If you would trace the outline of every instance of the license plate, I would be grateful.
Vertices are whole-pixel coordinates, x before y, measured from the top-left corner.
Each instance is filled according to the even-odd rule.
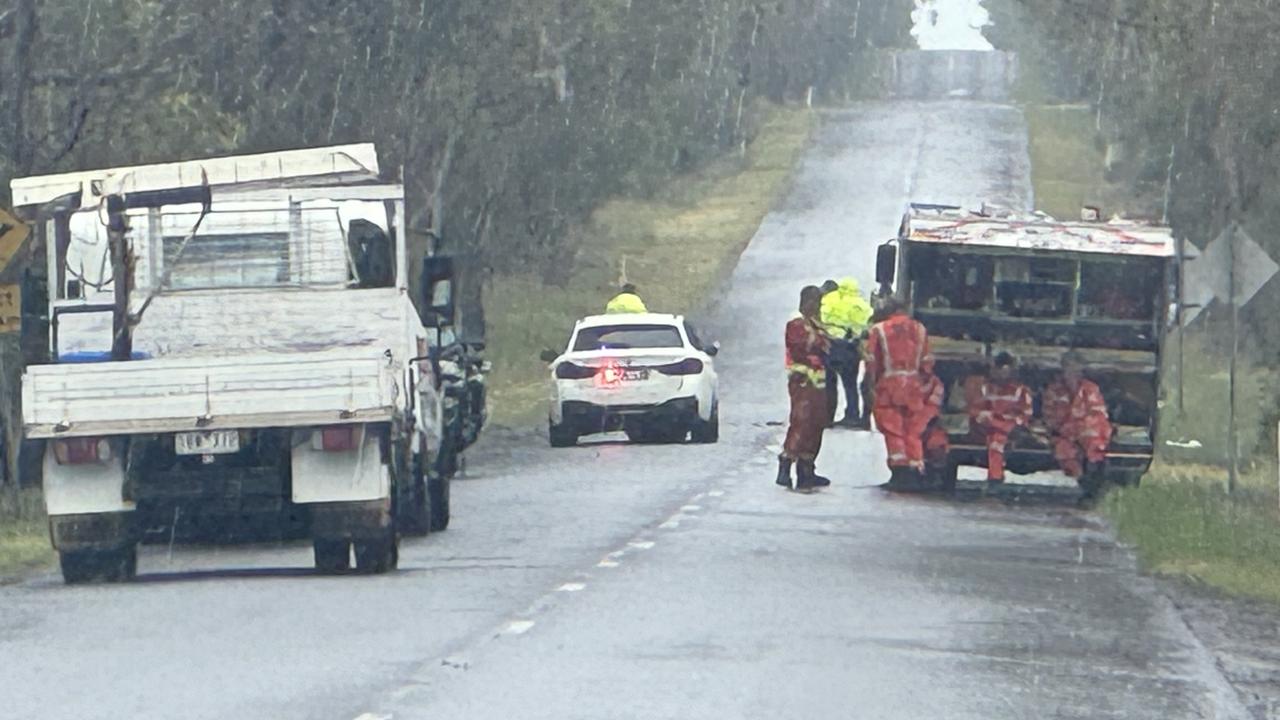
[[[633,370],[623,370],[620,378],[624,381],[645,381],[649,379],[650,375],[650,371],[647,369],[637,369]]]
[[[181,433],[175,435],[175,452],[180,455],[206,455],[235,453],[239,451],[239,433],[235,430],[215,430]]]

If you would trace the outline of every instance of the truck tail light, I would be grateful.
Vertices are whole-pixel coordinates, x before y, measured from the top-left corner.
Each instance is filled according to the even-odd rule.
[[[557,379],[579,380],[592,378],[597,375],[598,369],[597,368],[581,366],[570,362],[563,362],[555,369],[555,375]]]
[[[79,465],[106,462],[112,459],[111,448],[107,438],[97,437],[79,437],[55,440],[53,448],[56,462],[60,465]]]
[[[660,366],[656,368],[662,374],[675,376],[692,375],[696,375],[702,373],[704,366],[703,362],[695,358],[690,358],[679,362]]]
[[[345,452],[357,449],[359,442],[364,436],[359,425],[339,425],[316,428],[312,435],[312,446],[314,450],[326,452]]]

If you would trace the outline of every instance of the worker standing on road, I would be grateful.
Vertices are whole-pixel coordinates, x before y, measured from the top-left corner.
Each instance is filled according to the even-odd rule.
[[[869,303],[872,310],[871,316],[868,321],[868,327],[887,319],[886,305],[893,296],[892,287],[887,283],[881,282],[876,290],[870,294]],[[863,410],[863,418],[858,428],[864,430],[871,430],[871,417],[874,398],[874,385],[869,373],[864,373],[860,386]],[[863,361],[869,360],[870,352],[868,344],[869,332],[864,330],[861,340]]]
[[[828,281],[823,287],[824,293],[821,305],[821,322],[831,341],[827,393],[830,412],[834,425],[849,427],[861,427],[870,409],[866,406],[861,407],[858,380],[862,359],[861,340],[872,312],[870,304],[862,297],[856,279],[845,278],[838,282]],[[840,421],[833,421],[838,407],[840,386],[843,386],[846,404],[845,416]]]
[[[969,407],[969,414],[974,428],[982,435],[987,447],[988,482],[994,484],[1003,483],[1005,479],[1005,451],[1011,435],[1020,429],[1025,430],[1033,415],[1033,403],[1030,389],[1016,379],[1016,359],[1006,351],[995,356],[988,379],[982,383],[974,401]]]
[[[1086,501],[1094,499],[1102,489],[1102,474],[1108,448],[1113,431],[1103,394],[1097,384],[1083,377],[1084,357],[1076,351],[1069,351],[1062,357],[1062,374],[1045,389],[1043,399],[1043,413],[1046,424],[1053,435],[1053,448],[1055,457],[1064,473],[1080,482]]]
[[[647,313],[647,308],[638,294],[636,286],[630,283],[625,283],[620,289],[620,293],[610,300],[606,307],[606,314]]]
[[[930,414],[926,406],[925,383],[932,374],[933,364],[925,326],[907,315],[901,301],[891,299],[886,302],[887,319],[871,327],[868,340],[869,354],[867,372],[873,383],[875,397],[873,410],[877,427],[884,436],[891,476],[888,486],[892,489],[909,489],[921,487],[924,469],[923,436],[930,420]]]
[[[800,316],[788,322],[785,331],[786,360],[790,403],[789,426],[779,462],[777,484],[791,489],[791,468],[795,465],[797,474],[794,490],[809,493],[818,487],[829,485],[830,481],[816,474],[815,463],[822,444],[822,436],[829,418],[826,394],[826,359],[830,344],[819,323],[822,292],[817,286],[806,286],[801,292],[799,310]]]

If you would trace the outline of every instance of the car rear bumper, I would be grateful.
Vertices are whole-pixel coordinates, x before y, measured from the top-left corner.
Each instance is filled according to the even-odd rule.
[[[573,427],[579,435],[622,430],[628,422],[655,422],[673,424],[692,424],[699,416],[698,400],[694,397],[681,397],[657,404],[633,405],[603,405],[582,401],[565,401],[561,406],[562,423]]]

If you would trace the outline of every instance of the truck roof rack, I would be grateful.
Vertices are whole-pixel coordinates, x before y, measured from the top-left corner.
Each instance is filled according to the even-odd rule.
[[[379,168],[376,149],[372,143],[363,143],[135,166],[102,169],[14,179],[10,184],[15,207],[40,206],[68,196],[79,194],[78,207],[94,206],[102,196],[184,188],[229,186],[270,188],[286,184],[293,186],[316,186],[379,182]]]

